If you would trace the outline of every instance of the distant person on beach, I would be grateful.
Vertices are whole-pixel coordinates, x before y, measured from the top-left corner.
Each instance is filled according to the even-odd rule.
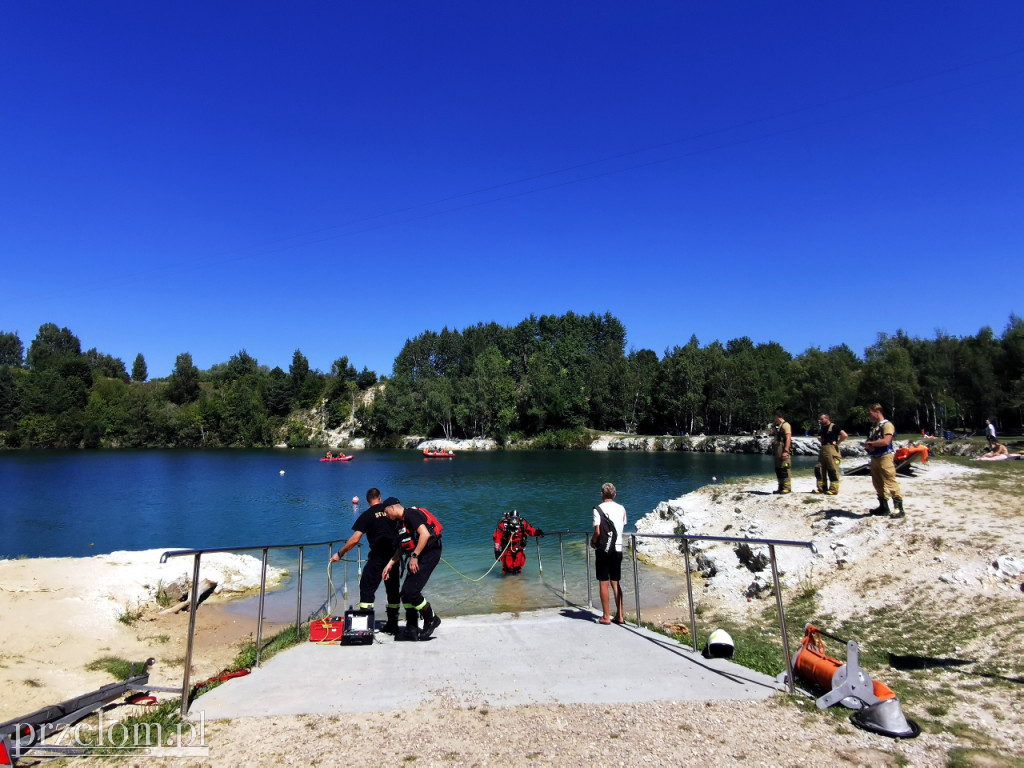
[[[415,507],[404,508],[398,498],[390,497],[383,502],[388,517],[403,527],[413,548],[409,556],[408,573],[401,589],[401,597],[406,610],[406,626],[405,639],[410,641],[427,640],[441,623],[441,618],[435,615],[430,604],[421,593],[434,569],[440,561],[442,552],[441,539],[442,524],[429,511]],[[402,548],[398,547],[384,569],[384,579],[388,577],[402,558]],[[423,618],[422,629],[418,621]]]
[[[598,581],[603,614],[598,623],[606,625],[612,623],[623,624],[623,610],[622,593],[620,588],[622,556],[622,536],[627,521],[625,508],[616,502],[616,488],[611,482],[603,484],[601,491],[602,503],[593,508],[593,523],[594,531],[590,545],[595,549],[596,576]],[[610,612],[609,593],[614,595],[616,614],[613,620]]]
[[[1009,458],[1009,453],[1006,445],[994,441],[991,446],[991,450],[987,453],[979,457],[979,460],[1004,460]]]
[[[381,631],[394,635],[399,630],[400,590],[400,573],[398,569],[384,576],[384,569],[399,545],[399,526],[388,517],[382,504],[380,491],[374,487],[366,491],[366,501],[370,505],[356,520],[352,526],[354,532],[338,552],[331,557],[331,562],[337,562],[349,551],[359,544],[363,536],[367,538],[370,547],[360,580],[360,609],[373,609],[376,592],[383,578],[387,596],[387,622]]]
[[[815,467],[816,485],[814,493],[826,493],[830,495],[837,495],[839,491],[839,473],[841,457],[839,445],[848,437],[847,433],[836,424],[832,422],[828,414],[822,413],[819,418],[820,427],[819,434],[819,439],[821,446],[818,463]]]
[[[775,421],[774,434],[774,446],[775,468],[778,481],[778,488],[772,493],[779,494],[787,494],[791,492],[791,452],[792,430],[791,426],[785,419],[781,410],[776,410],[774,416]]]
[[[542,529],[536,528],[529,523],[526,519],[518,514],[516,509],[503,515],[498,522],[493,537],[495,559],[502,558],[502,574],[520,574],[526,561],[524,548],[530,535],[540,537],[545,535]]]
[[[992,421],[986,418],[986,438],[990,449],[999,444],[997,442],[996,428]]]
[[[896,478],[894,459],[895,448],[892,444],[895,434],[895,426],[883,416],[883,407],[877,402],[868,408],[869,419],[874,422],[864,446],[870,458],[870,473],[879,503],[878,507],[869,512],[873,515],[892,515],[896,517],[904,517],[902,493]],[[894,509],[890,514],[887,495],[892,497]]]

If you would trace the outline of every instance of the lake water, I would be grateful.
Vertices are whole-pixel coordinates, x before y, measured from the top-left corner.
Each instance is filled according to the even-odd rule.
[[[734,454],[550,451],[460,453],[455,459],[426,459],[412,451],[360,452],[352,462],[321,463],[317,450],[156,451],[0,452],[0,557],[81,557],[123,550],[261,546],[348,539],[356,513],[350,500],[374,486],[410,505],[425,506],[444,524],[444,562],[437,568],[425,593],[440,609],[452,615],[561,604],[562,584],[557,537],[541,539],[544,574],[539,573],[534,540],[528,545],[528,561],[522,577],[502,577],[499,566],[481,581],[469,581],[480,577],[493,563],[493,530],[502,513],[513,508],[545,532],[589,530],[592,506],[600,501],[600,484],[613,481],[632,524],[662,501],[678,497],[718,477],[772,473],[771,457]],[[307,550],[303,610],[312,610],[327,597],[327,547]],[[567,578],[586,600],[583,536],[565,539]],[[645,567],[641,592],[652,600],[669,588],[666,574]],[[271,600],[270,613],[294,618],[294,579]],[[271,553],[271,562],[295,570],[297,551]],[[353,565],[348,575],[348,603],[358,602],[357,576]],[[340,594],[345,580],[343,565],[333,566],[333,581]]]

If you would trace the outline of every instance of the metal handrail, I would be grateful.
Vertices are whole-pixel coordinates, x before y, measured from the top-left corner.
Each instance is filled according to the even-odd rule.
[[[639,569],[637,555],[637,538],[678,539],[683,545],[691,634],[694,652],[698,652],[690,559],[690,541],[709,541],[768,546],[780,628],[786,664],[789,693],[795,693],[795,687],[789,643],[775,553],[776,546],[809,548],[814,554],[818,552],[813,542],[800,541],[677,534],[627,533],[623,535],[630,540],[636,617],[637,625],[641,623]],[[194,556],[192,588],[190,592],[190,615],[182,693],[181,713],[184,718],[188,713],[190,673],[194,642],[195,617],[198,605],[198,588],[201,556],[205,554],[262,551],[255,666],[260,664],[263,618],[265,602],[267,560],[269,550],[298,549],[299,559],[298,590],[296,612],[296,634],[301,630],[302,574],[305,547],[328,546],[331,553],[339,539],[314,543],[165,551],[159,561],[164,564],[171,557]],[[584,536],[584,549],[586,562],[588,607],[593,608],[590,546],[587,546],[593,531],[561,531],[545,535],[558,537],[562,581],[563,601],[567,600],[567,584],[565,570],[564,537]],[[348,565],[350,558],[341,559],[345,564],[343,600],[347,601],[348,587]],[[362,574],[361,542],[356,548],[357,574]],[[539,536],[537,542],[538,563],[543,574]],[[327,598],[328,604],[331,597],[329,589]]]
[[[306,547],[328,546],[329,552],[333,554],[334,546],[339,539],[316,543],[195,549],[165,551],[160,558],[160,563],[164,563],[170,558],[188,556],[194,556],[192,583],[190,594],[190,614],[181,702],[181,716],[186,717],[189,706],[189,690],[195,631],[195,621],[198,605],[198,589],[201,557],[205,554],[262,551],[257,627],[255,667],[260,666],[266,587],[266,576],[269,550],[298,549],[298,574],[295,630],[297,636],[301,629],[302,580],[303,576],[304,552]],[[340,561],[345,563],[343,590],[343,601],[347,601],[348,591],[348,565],[351,560],[347,556]],[[361,576],[363,561],[360,542],[355,548],[356,556],[357,576]],[[328,605],[331,598],[330,588],[327,597]]]
[[[795,686],[792,661],[783,605],[775,550],[776,546],[808,548],[815,554],[819,551],[812,541],[802,541],[679,534],[665,534],[626,532],[624,536],[630,540],[636,617],[637,625],[641,623],[639,574],[636,543],[638,538],[678,539],[683,545],[692,646],[694,653],[698,651],[690,558],[690,541],[708,541],[768,546],[780,630],[787,672],[787,681],[790,694],[795,693]],[[568,597],[565,576],[563,536],[591,536],[592,532],[582,531],[562,531],[544,535],[558,536],[560,553],[562,561],[563,601]],[[585,545],[587,577],[588,607],[593,608],[590,562],[590,547]]]

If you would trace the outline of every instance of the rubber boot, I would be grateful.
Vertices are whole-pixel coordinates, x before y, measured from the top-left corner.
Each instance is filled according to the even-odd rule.
[[[825,480],[822,476],[820,466],[815,466],[814,471],[816,482],[816,488],[811,492],[815,494],[821,494],[826,493],[827,490]]]
[[[884,498],[879,498],[879,505],[876,509],[870,510],[869,514],[877,516],[890,515],[888,500]]]
[[[382,630],[383,633],[393,635],[397,635],[399,630],[399,607],[386,607],[387,620]]]
[[[419,616],[419,610],[407,607],[406,612],[406,622],[405,639],[408,641],[416,641],[420,639]]]
[[[429,603],[428,603],[420,609],[423,619],[423,626],[419,633],[419,640],[427,640],[441,623],[441,618],[435,615]]]
[[[839,485],[840,485],[838,480],[833,480],[835,481],[831,481],[830,486],[827,491],[827,495],[838,495],[839,491]]]
[[[905,516],[903,505],[903,501],[901,497],[895,497],[894,495],[893,500],[894,511],[892,516],[897,518],[901,518]]]

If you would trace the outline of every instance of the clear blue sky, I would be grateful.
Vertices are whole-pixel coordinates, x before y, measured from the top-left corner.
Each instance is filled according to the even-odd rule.
[[[702,344],[743,336],[780,343],[793,354],[845,342],[860,354],[880,332],[974,334],[986,324],[1001,334],[1011,314],[1024,312],[1024,2],[514,2],[34,2],[0,4],[0,330],[17,331],[27,347],[43,322],[69,327],[83,343],[131,363],[141,351],[153,377],[168,375],[181,351],[204,369],[245,349],[262,364],[287,368],[297,347],[324,372],[341,355],[386,375],[407,337],[494,320],[508,326],[534,314],[612,312],[626,325],[629,346],[662,352],[695,334]]]

